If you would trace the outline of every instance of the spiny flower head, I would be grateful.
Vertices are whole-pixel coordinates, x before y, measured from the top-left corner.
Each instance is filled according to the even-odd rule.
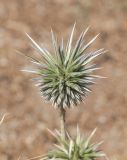
[[[91,41],[86,44],[84,42],[84,37],[88,30],[88,28],[83,32],[80,35],[74,47],[72,45],[73,38],[75,27],[75,25],[74,25],[67,44],[65,48],[64,46],[63,39],[61,43],[62,44],[58,44],[57,40],[52,30],[51,31],[52,41],[54,50],[50,52],[46,49],[44,47],[40,47],[27,33],[27,35],[31,41],[37,51],[44,58],[40,60],[30,57],[32,63],[36,64],[36,69],[32,69],[24,70],[39,75],[39,77],[35,78],[37,84],[40,88],[40,90],[42,94],[47,100],[52,101],[53,105],[64,108],[76,105],[81,102],[86,95],[87,93],[91,91],[89,87],[90,85],[94,83],[94,79],[98,77],[100,77],[92,74],[93,71],[98,69],[98,68],[95,64],[91,64],[91,61],[95,58],[103,53],[105,53],[105,49],[99,49],[99,50],[87,53],[86,50],[94,41],[98,36],[98,35],[94,37]]]

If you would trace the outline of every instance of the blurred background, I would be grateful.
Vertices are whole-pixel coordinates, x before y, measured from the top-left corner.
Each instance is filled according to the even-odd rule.
[[[45,102],[40,96],[38,90],[30,80],[31,76],[18,70],[22,69],[25,65],[29,64],[26,58],[16,53],[15,50],[19,50],[29,55],[34,53],[33,48],[30,46],[29,41],[25,34],[25,31],[32,36],[37,42],[45,44],[47,48],[50,48],[51,41],[50,32],[51,26],[60,40],[62,36],[66,40],[75,21],[77,22],[77,31],[75,35],[75,40],[80,32],[89,26],[91,27],[86,37],[86,41],[97,34],[101,33],[99,38],[94,44],[91,49],[105,48],[109,50],[108,53],[97,58],[98,64],[104,68],[96,73],[109,78],[105,79],[98,80],[98,84],[92,87],[93,91],[85,101],[85,103],[74,109],[67,110],[67,120],[68,128],[74,135],[76,131],[76,126],[78,123],[82,133],[86,135],[90,134],[96,126],[98,129],[94,139],[96,141],[104,140],[102,148],[110,158],[118,158],[116,160],[127,159],[127,84],[127,17],[127,0],[118,1],[120,0],[42,0],[0,0],[0,118],[4,113],[9,113],[4,122],[0,127],[0,160],[14,160],[18,159],[19,155],[22,155],[22,159],[28,158],[40,155],[46,152],[52,145],[54,138],[48,133],[47,128],[54,130],[55,128],[59,128],[59,116],[58,111],[53,108],[50,103]]]

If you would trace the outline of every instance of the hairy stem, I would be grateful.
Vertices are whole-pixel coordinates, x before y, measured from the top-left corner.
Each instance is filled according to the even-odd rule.
[[[66,113],[65,109],[61,107],[60,110],[60,117],[61,123],[60,121],[61,125],[61,130],[62,138],[65,139],[66,138],[66,134],[65,121],[65,113]]]

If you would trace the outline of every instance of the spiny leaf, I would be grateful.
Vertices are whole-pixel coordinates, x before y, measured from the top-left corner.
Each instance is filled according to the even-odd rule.
[[[105,152],[104,154],[101,150],[98,150],[98,148],[102,142],[98,143],[94,143],[93,145],[90,141],[94,134],[96,130],[96,129],[92,132],[88,138],[84,138],[83,135],[82,137],[79,130],[77,126],[77,134],[75,138],[71,138],[67,136],[65,140],[64,141],[60,141],[58,140],[63,138],[59,138],[63,135],[58,131],[56,129],[55,134],[56,140],[58,141],[57,145],[55,144],[53,149],[48,152],[45,156],[44,160],[48,160],[53,158],[54,156],[55,160],[77,160],[81,159],[88,160],[96,160],[100,157],[102,157],[106,158]],[[50,132],[54,135],[54,133]],[[69,136],[69,133],[68,134]]]

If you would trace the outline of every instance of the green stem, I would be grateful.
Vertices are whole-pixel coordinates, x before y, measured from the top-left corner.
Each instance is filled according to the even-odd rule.
[[[66,138],[66,134],[65,121],[65,114],[66,112],[64,108],[62,106],[60,109],[60,115],[61,123],[60,121],[61,125],[61,130],[62,138],[65,139]]]

